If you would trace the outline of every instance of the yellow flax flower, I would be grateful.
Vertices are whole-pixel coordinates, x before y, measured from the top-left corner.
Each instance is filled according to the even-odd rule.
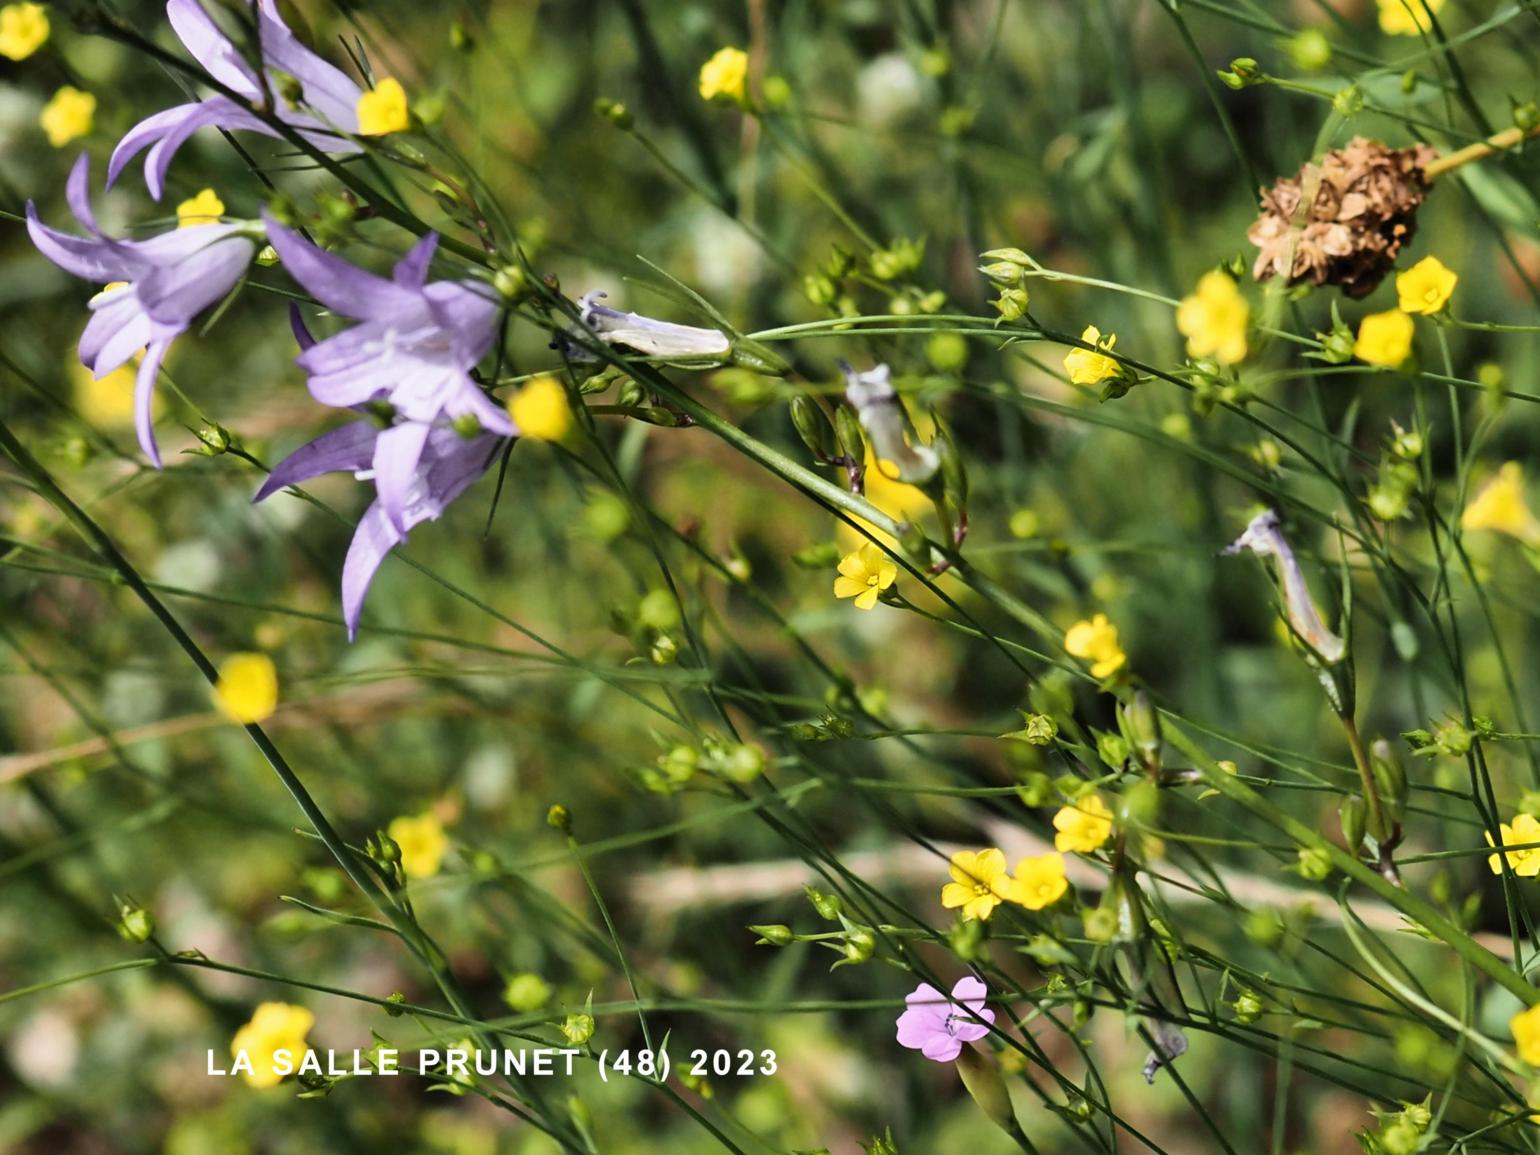
[[[1057,902],[1066,892],[1068,888],[1063,856],[1056,852],[1049,852],[1042,855],[1024,858],[1019,861],[1010,895],[1011,900],[1031,910],[1041,910]]]
[[[1458,282],[1458,276],[1435,257],[1429,256],[1397,275],[1395,282],[1400,310],[1409,314],[1434,314],[1442,311],[1448,302]]]
[[[91,131],[97,104],[95,96],[70,86],[65,86],[58,89],[41,111],[39,121],[52,147],[59,148]]]
[[[1446,0],[1378,0],[1378,17],[1380,30],[1387,35],[1420,35],[1431,30],[1432,24],[1430,13],[1437,14],[1442,8]]]
[[[21,61],[30,56],[47,41],[50,33],[49,21],[43,6],[36,3],[14,3],[0,8],[0,55],[14,61]]]
[[[1112,812],[1099,794],[1091,793],[1060,809],[1052,821],[1055,829],[1055,848],[1060,852],[1090,853],[1101,847],[1112,834]]]
[[[183,201],[177,205],[178,228],[215,223],[225,214],[225,205],[213,189],[205,187],[193,197]]]
[[[386,77],[379,80],[373,89],[360,94],[356,106],[360,135],[369,136],[384,135],[405,131],[410,127],[410,116],[407,96],[402,85],[394,78]]]
[[[833,584],[836,598],[854,598],[856,608],[870,611],[876,604],[880,593],[893,585],[897,576],[897,567],[877,545],[868,542],[855,551],[844,556],[838,564],[839,575]]]
[[[1527,505],[1522,466],[1517,462],[1507,462],[1467,505],[1461,517],[1461,525],[1464,530],[1489,530],[1506,534],[1531,545],[1540,546],[1540,521]]]
[[[217,682],[213,690],[215,705],[232,721],[244,725],[263,722],[275,712],[278,699],[278,682],[276,668],[268,656],[261,653],[236,653],[225,659],[219,667]]]
[[[1187,353],[1194,358],[1211,357],[1222,365],[1234,365],[1245,359],[1247,352],[1246,331],[1250,316],[1249,306],[1232,278],[1218,271],[1210,271],[1200,279],[1194,293],[1180,300],[1176,316],[1178,329],[1187,339]]]
[[[1540,1004],[1515,1015],[1510,1021],[1510,1029],[1515,1041],[1518,1056],[1524,1062],[1532,1066],[1540,1065]]]
[[[942,905],[948,909],[961,908],[964,920],[986,920],[1001,902],[1013,896],[1014,881],[1009,874],[1004,852],[997,848],[989,848],[976,852],[959,850],[950,860],[951,881],[944,885],[941,892]]]
[[[450,845],[442,824],[431,812],[417,817],[396,817],[389,825],[387,832],[400,848],[402,871],[410,878],[426,878],[437,874]]]
[[[1080,385],[1094,385],[1120,374],[1121,368],[1119,362],[1103,353],[1075,347],[1065,356],[1063,365],[1072,383]],[[1115,334],[1102,335],[1095,325],[1085,327],[1081,335],[1081,340],[1099,349],[1113,350],[1117,339]]]
[[[1354,355],[1368,364],[1388,368],[1398,368],[1411,353],[1415,325],[1411,315],[1396,309],[1365,316],[1361,322],[1353,350]]]
[[[304,1007],[276,1002],[267,1002],[258,1006],[251,1020],[237,1031],[232,1041],[231,1051],[238,1064],[243,1052],[252,1069],[241,1071],[245,1079],[254,1088],[268,1088],[278,1085],[287,1074],[297,1071],[308,1051],[305,1038],[316,1022],[313,1013]]]
[[[1098,679],[1108,678],[1126,663],[1127,657],[1119,643],[1117,629],[1104,614],[1098,613],[1092,619],[1079,621],[1070,627],[1065,636],[1064,647],[1071,656],[1093,662],[1090,673]]]
[[[721,48],[701,67],[699,75],[699,94],[707,102],[722,96],[741,105],[746,102],[746,84],[748,72],[748,56],[743,50],[731,46]]]
[[[571,431],[573,416],[566,390],[553,376],[542,375],[534,378],[508,400],[507,411],[521,436],[541,441],[560,441]]]
[[[1502,860],[1506,859],[1509,867],[1515,875],[1526,878],[1540,876],[1540,846],[1531,849],[1503,850],[1488,857],[1489,868],[1496,874],[1502,874]],[[1511,824],[1500,824],[1501,847],[1522,846],[1529,843],[1540,843],[1540,821],[1527,813],[1516,814]],[[1485,831],[1485,837],[1489,845],[1494,845],[1490,831]]]
[[[88,367],[73,359],[65,371],[71,383],[76,410],[89,422],[100,428],[119,428],[132,425],[134,418],[134,393],[137,373],[128,365],[123,365],[97,379]],[[161,408],[158,395],[154,406],[157,411]]]

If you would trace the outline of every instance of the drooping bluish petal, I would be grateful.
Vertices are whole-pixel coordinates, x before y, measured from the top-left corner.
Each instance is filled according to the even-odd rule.
[[[343,258],[321,249],[278,222],[264,211],[263,217],[270,242],[290,275],[318,301],[332,311],[347,317],[362,320],[383,314],[411,311],[417,302],[417,294],[389,280],[364,271]]]
[[[125,286],[100,296],[92,302],[93,314],[80,340],[79,352],[82,363],[88,366],[98,378],[121,366],[147,345],[153,336],[154,325],[140,306],[132,286]]]
[[[427,506],[432,511],[428,516],[435,519],[476,480],[486,472],[492,461],[497,447],[503,441],[501,437],[486,434],[467,439],[451,430],[435,428],[430,439],[430,463],[426,471]]]
[[[302,353],[307,351],[315,346],[316,341],[307,326],[297,303],[291,301],[288,312],[291,330]]]
[[[26,205],[27,227],[32,243],[46,258],[73,275],[100,284],[129,279],[137,269],[137,263],[115,246],[101,240],[81,238],[52,229],[40,221],[34,204],[30,201]]]
[[[144,167],[146,186],[153,199],[160,200],[164,193],[165,179],[174,155],[191,136],[204,127],[217,126],[227,130],[249,131],[271,136],[277,134],[252,111],[222,96],[215,95],[199,102],[180,105],[154,115],[134,126],[115,148],[109,163],[107,185],[111,186],[134,157],[146,147],[150,148]]]
[[[425,423],[409,421],[384,430],[376,441],[373,460],[374,477],[380,504],[392,524],[404,534],[407,528],[407,512],[417,481],[418,467],[431,427]]]
[[[455,363],[467,368],[473,365],[486,355],[496,337],[496,322],[502,306],[491,294],[491,290],[468,282],[436,282],[425,287],[422,292],[435,322],[449,337],[450,349]]]
[[[373,459],[375,441],[381,431],[373,421],[359,420],[322,435],[291,453],[275,466],[252,500],[258,503],[282,489],[299,484],[326,473],[347,471],[355,473],[369,468]]]
[[[1269,509],[1254,517],[1242,535],[1221,553],[1228,556],[1248,549],[1259,556],[1271,556],[1276,560],[1280,583],[1283,589],[1285,615],[1294,634],[1327,663],[1336,663],[1346,655],[1346,642],[1326,626],[1313,600],[1302,570],[1287,539],[1283,534],[1278,513]]]
[[[256,251],[255,242],[248,236],[230,233],[231,226],[203,225],[176,231],[188,235],[207,234],[208,242],[174,263],[161,265],[135,283],[136,292],[147,313],[155,322],[185,328],[195,316],[227,295],[241,279]]]
[[[362,88],[344,73],[306,47],[284,23],[274,0],[259,0],[259,39],[264,63],[280,70],[300,82],[302,103],[318,113],[319,122],[350,133],[357,133],[357,103],[362,94]],[[308,117],[294,115],[290,110],[280,109],[279,116],[292,124],[317,123]],[[332,150],[355,151],[358,146],[336,137]]]
[[[168,0],[166,10],[168,19],[181,42],[207,73],[224,86],[255,102],[261,95],[261,84],[257,76],[225,34],[196,0]]]
[[[135,428],[141,448],[157,469],[163,467],[153,429],[153,396],[161,362],[175,334],[164,337],[155,337],[149,342],[138,370],[134,398]]]
[[[344,562],[341,590],[343,613],[350,641],[355,638],[363,604],[372,580],[384,558],[405,536],[391,524],[380,503],[376,501],[370,505],[359,522]]]

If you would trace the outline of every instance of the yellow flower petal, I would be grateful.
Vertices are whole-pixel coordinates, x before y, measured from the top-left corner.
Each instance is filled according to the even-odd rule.
[[[700,97],[708,102],[721,96],[741,104],[746,100],[746,85],[749,63],[747,54],[741,49],[729,46],[718,50],[701,68],[698,80]]]
[[[179,228],[217,222],[225,213],[225,205],[212,188],[204,188],[193,197],[179,203],[176,209]]]
[[[437,874],[450,845],[442,824],[434,814],[429,813],[416,817],[398,817],[390,823],[387,832],[400,848],[402,870],[409,878],[425,878]]]
[[[1194,292],[1179,303],[1176,316],[1178,329],[1187,339],[1187,353],[1194,358],[1211,357],[1222,365],[1233,365],[1244,359],[1247,353],[1246,331],[1250,315],[1249,306],[1232,277],[1212,270],[1201,278]]]
[[[1429,256],[1395,277],[1399,308],[1406,313],[1432,314],[1440,312],[1448,302],[1458,282],[1458,276],[1435,257]]]
[[[52,146],[58,149],[91,131],[97,104],[95,96],[70,86],[65,86],[58,89],[40,112],[39,122]]]
[[[410,114],[406,93],[400,82],[390,76],[379,80],[372,90],[362,93],[357,102],[356,109],[359,124],[358,133],[365,136],[383,135],[405,131],[410,127]]]
[[[507,411],[521,436],[542,441],[562,441],[573,427],[573,415],[566,389],[554,377],[542,375],[531,380],[507,402]]]
[[[36,3],[15,3],[0,8],[0,55],[18,62],[30,56],[47,41],[50,33],[50,24],[43,6]]]
[[[1368,315],[1361,321],[1353,351],[1355,356],[1369,364],[1387,368],[1396,368],[1406,361],[1411,352],[1415,326],[1412,317],[1398,309]]]
[[[236,653],[221,662],[213,694],[216,705],[231,720],[243,725],[261,723],[276,711],[279,689],[276,669],[270,658],[261,653]]]

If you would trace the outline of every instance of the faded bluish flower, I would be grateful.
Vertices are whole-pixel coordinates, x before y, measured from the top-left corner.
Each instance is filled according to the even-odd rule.
[[[80,360],[100,379],[145,350],[138,369],[134,398],[135,425],[140,445],[157,468],[162,464],[153,433],[154,386],[166,351],[197,315],[227,295],[239,283],[257,249],[252,223],[212,223],[179,228],[144,241],[122,241],[105,236],[97,226],[89,201],[89,159],[82,153],[69,176],[66,192],[69,208],[91,236],[83,238],[53,230],[40,222],[33,202],[27,204],[27,226],[33,243],[44,256],[75,276],[106,286],[89,303],[93,315],[79,342]]]
[[[385,512],[383,496],[371,504],[360,519],[345,560],[342,578],[342,604],[350,639],[355,637],[362,606],[373,577],[387,554],[405,539],[411,528],[424,521],[437,519],[459,495],[485,472],[505,439],[489,432],[466,438],[449,427],[427,427],[425,439],[404,486],[399,524]],[[377,445],[390,430],[382,430],[376,422],[366,419],[350,423],[309,442],[279,463],[252,500],[261,501],[282,489],[330,472],[349,471],[361,480],[378,480],[371,468],[378,458]]]
[[[634,313],[619,311],[597,303],[608,295],[597,290],[584,295],[578,302],[581,322],[605,344],[622,346],[650,356],[672,359],[725,359],[731,351],[731,341],[727,335],[715,329],[687,326],[655,319]]]
[[[864,373],[858,373],[848,363],[840,362],[846,378],[846,400],[852,406],[870,442],[878,471],[891,480],[921,486],[931,479],[940,467],[940,456],[932,446],[913,444],[913,427],[890,379],[890,370],[886,364],[879,364]]]
[[[1155,1048],[1147,1056],[1141,1072],[1148,1083],[1153,1085],[1157,1073],[1161,1067],[1169,1065],[1186,1051],[1189,1045],[1187,1037],[1181,1029],[1169,1023],[1146,1018],[1145,1022],[1155,1042]]]
[[[364,90],[348,76],[307,48],[283,22],[275,0],[257,0],[254,13],[262,71],[260,75],[196,0],[168,0],[167,17],[187,50],[212,78],[244,99],[244,104],[220,94],[170,108],[141,121],[126,134],[114,150],[107,173],[109,186],[136,155],[149,147],[145,163],[146,186],[156,200],[162,196],[166,173],[176,151],[200,128],[215,126],[226,131],[249,131],[277,137],[282,135],[253,110],[266,107],[270,116],[291,127],[316,148],[333,153],[356,153],[361,147],[345,135],[359,132],[357,105]]]
[[[984,1005],[988,992],[984,982],[972,976],[964,976],[953,986],[951,1000],[931,985],[922,983],[906,997],[906,1009],[897,1020],[897,1040],[903,1047],[920,1050],[926,1058],[939,1062],[952,1062],[961,1054],[962,1044],[984,1038],[995,1019],[995,1013]]]
[[[1345,642],[1326,627],[1312,599],[1302,570],[1280,528],[1280,519],[1275,511],[1267,510],[1254,517],[1241,537],[1221,552],[1227,556],[1248,549],[1259,556],[1270,556],[1276,558],[1284,597],[1284,609],[1290,626],[1296,636],[1327,663],[1336,663],[1345,656]]]
[[[469,373],[495,341],[502,306],[490,289],[471,281],[426,281],[437,240],[432,233],[407,252],[388,279],[362,270],[269,219],[268,237],[290,275],[326,308],[360,323],[304,349],[296,363],[309,374],[309,391],[321,403],[341,408],[369,407],[387,414],[392,423],[375,437],[371,463],[383,513],[402,537],[408,528],[411,494],[419,479],[419,462],[438,427],[453,424],[456,429],[514,435],[515,428],[504,409],[488,399]]]

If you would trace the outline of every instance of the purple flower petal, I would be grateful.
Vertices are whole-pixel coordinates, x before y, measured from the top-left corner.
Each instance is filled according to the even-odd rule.
[[[259,0],[259,39],[264,61],[298,80],[301,86],[303,104],[314,110],[324,122],[344,131],[356,133],[358,126],[356,105],[362,94],[361,87],[340,70],[314,53],[299,40],[283,21],[274,0]],[[278,115],[289,123],[316,123],[313,119],[282,109]],[[347,151],[355,151],[357,146],[347,142]]]
[[[378,501],[368,508],[358,524],[345,559],[342,578],[342,605],[350,642],[355,638],[363,604],[372,580],[384,558],[406,536],[394,528]]]
[[[148,345],[154,334],[154,325],[140,306],[132,287],[113,291],[115,299],[95,311],[82,336],[79,349],[82,362],[90,367],[98,378],[126,363],[140,350]]]
[[[943,1032],[929,1038],[921,1048],[921,1052],[926,1058],[939,1062],[952,1062],[959,1056],[963,1043],[957,1038]]]
[[[408,530],[407,513],[417,478],[417,471],[431,427],[423,423],[409,422],[392,427],[381,433],[376,442],[373,460],[376,487],[380,504],[392,524],[403,534]]]
[[[276,465],[254,497],[252,502],[260,502],[278,491],[327,473],[343,471],[358,472],[369,468],[373,459],[375,442],[381,430],[373,421],[359,420],[324,434],[296,450]]]
[[[944,1012],[938,1013],[928,1008],[912,1007],[899,1016],[896,1025],[897,1041],[906,1048],[919,1049],[938,1032],[945,1033]]]
[[[288,312],[291,330],[302,352],[306,352],[316,344],[316,340],[310,332],[297,303],[291,302]]]
[[[969,975],[959,979],[952,989],[952,997],[954,1001],[977,1003],[981,1006],[988,993],[987,986],[975,976]]]
[[[431,262],[438,246],[439,237],[437,233],[429,233],[415,244],[409,252],[394,266],[393,279],[401,287],[419,291],[424,287]]]
[[[73,275],[100,284],[129,279],[143,267],[130,252],[101,239],[87,239],[60,232],[41,223],[33,203],[29,200],[26,210],[28,233],[35,247],[51,261]]]
[[[227,295],[240,280],[256,251],[255,243],[247,236],[229,235],[227,226],[205,225],[176,231],[196,238],[199,233],[225,232],[223,236],[209,236],[206,243],[181,260],[157,268],[136,282],[136,294],[152,320],[185,328],[192,318]]]
[[[167,17],[182,43],[208,74],[221,84],[254,101],[260,98],[262,91],[260,80],[216,23],[195,0],[168,0],[166,8]]]
[[[388,280],[366,272],[344,259],[319,248],[279,223],[263,211],[269,240],[289,274],[325,307],[341,315],[362,320],[381,314],[410,310],[416,301],[416,294]]]
[[[162,468],[162,463],[153,431],[153,395],[161,362],[171,341],[171,337],[151,339],[137,373],[134,400],[135,423],[139,444],[146,455],[157,469]]]

